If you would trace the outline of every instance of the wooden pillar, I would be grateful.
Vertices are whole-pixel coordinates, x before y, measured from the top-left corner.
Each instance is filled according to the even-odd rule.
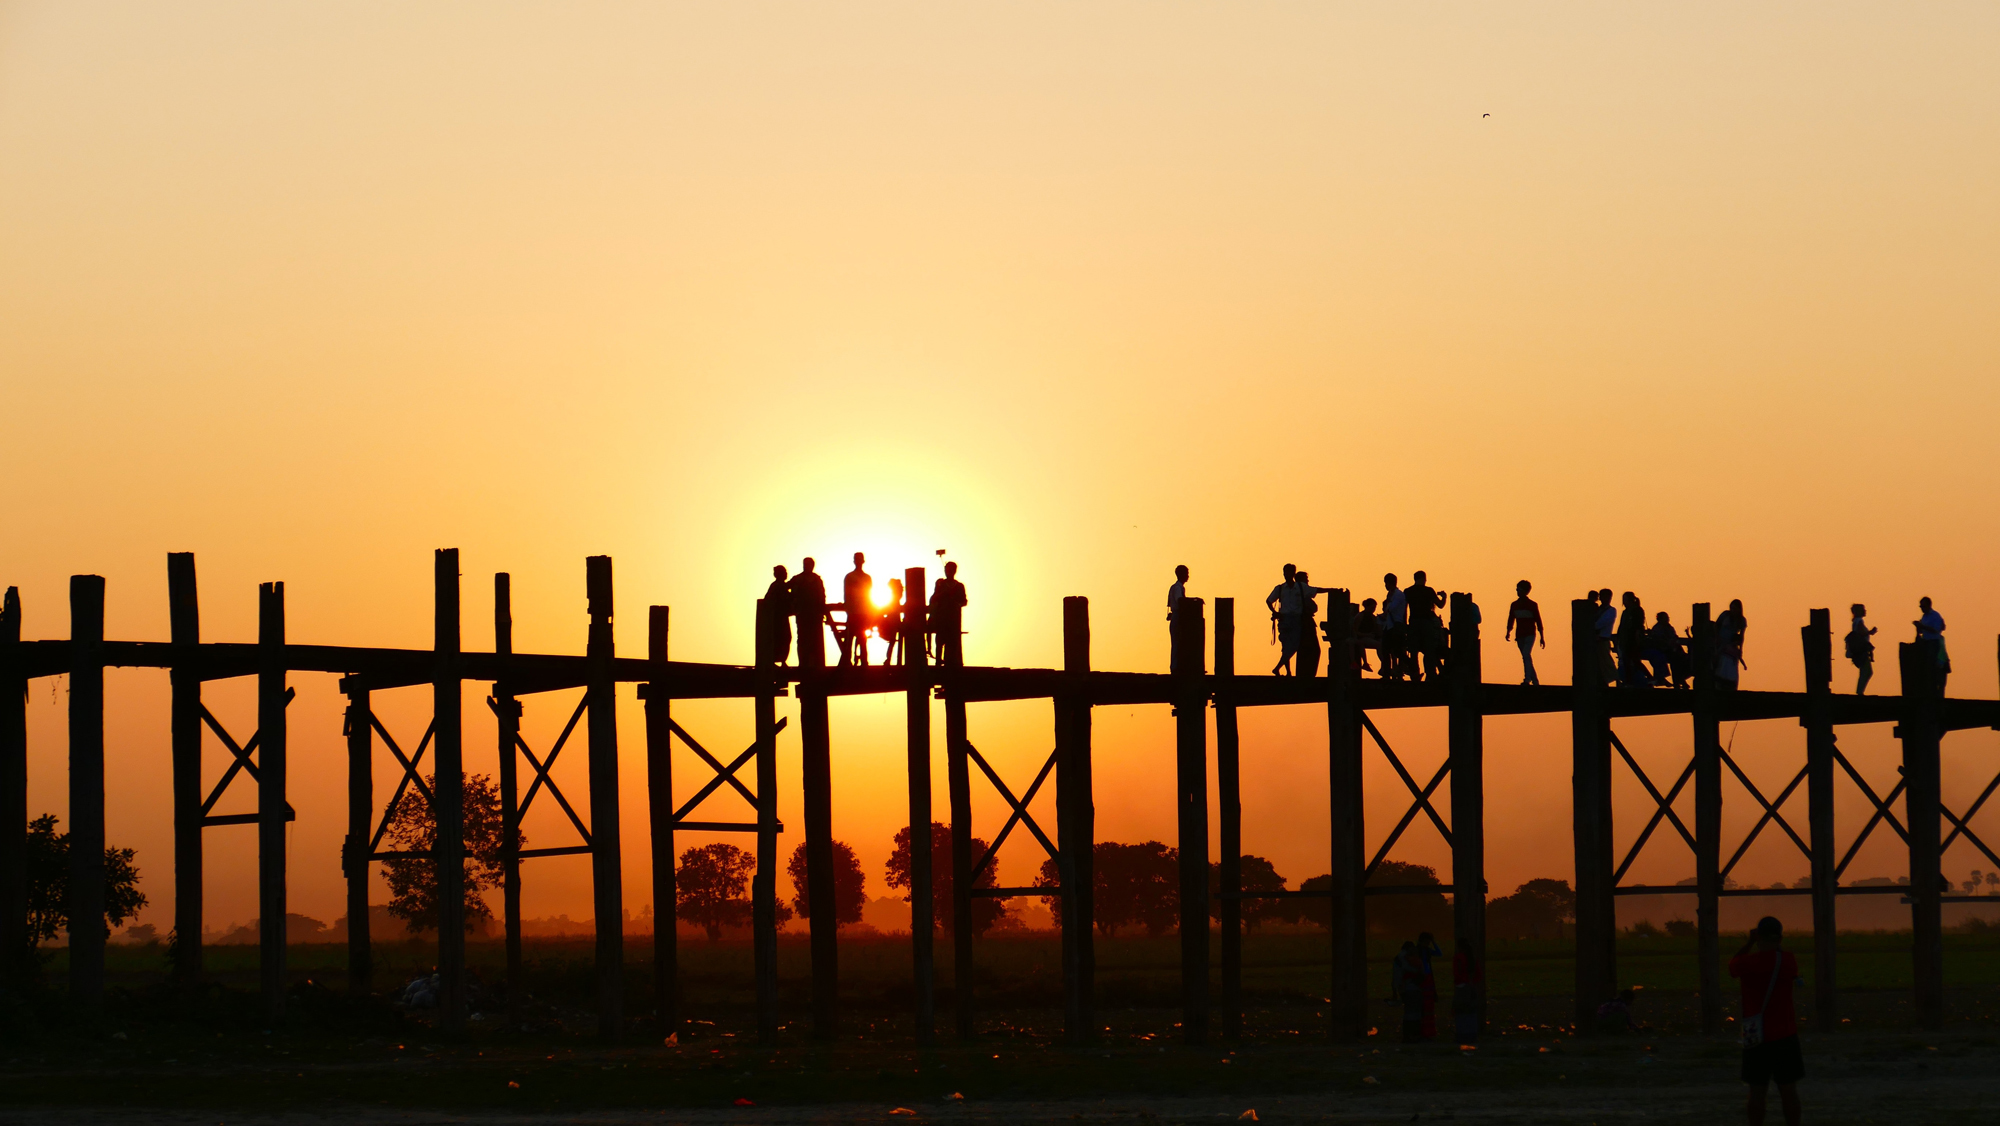
[[[202,970],[203,899],[203,798],[201,770],[202,720],[202,675],[199,647],[199,607],[194,554],[173,552],[167,556],[171,641],[175,659],[170,673],[171,695],[170,730],[174,844],[174,909],[173,976],[187,990],[197,989]]]
[[[441,987],[439,1026],[450,1031],[462,1028],[466,1017],[465,962],[465,846],[464,837],[460,587],[457,549],[439,549],[434,556],[435,609],[433,702],[434,792],[437,802],[433,852],[439,901],[438,966]]]
[[[1450,770],[1455,952],[1466,955],[1474,968],[1473,979],[1463,991],[1453,986],[1454,1019],[1470,1017],[1473,1022],[1482,1021],[1485,1007],[1486,890],[1483,823],[1484,808],[1483,723],[1480,696],[1482,665],[1479,610],[1469,594],[1455,593],[1450,596],[1450,645],[1448,666],[1448,734]]]
[[[1831,620],[1829,609],[1813,609],[1802,635],[1807,701],[1801,725],[1806,728],[1812,905],[1815,964],[1814,1005],[1817,1031],[1835,1032],[1839,1023],[1836,966],[1837,931],[1836,896],[1838,844],[1835,838],[1833,753],[1835,745],[1831,695],[1832,663]]]
[[[837,1033],[838,947],[831,827],[832,799],[828,702],[824,686],[824,605],[799,605],[800,708],[802,756],[802,808],[807,856],[806,900],[810,941],[812,1036],[824,1041]]]
[[[1572,786],[1576,892],[1575,1006],[1579,1028],[1593,1028],[1596,1008],[1616,993],[1615,940],[1616,935],[1610,797],[1610,755],[1603,682],[1597,663],[1596,606],[1584,600],[1572,601],[1573,708],[1572,713],[1573,769]]]
[[[80,575],[71,577],[71,663],[69,693],[69,850],[68,897],[70,954],[69,981],[72,1001],[93,1008],[101,1004],[104,982],[105,925],[104,808],[103,642],[105,582],[100,576]]]
[[[1693,665],[1692,736],[1695,771],[1695,845],[1698,982],[1701,1027],[1704,1033],[1714,1033],[1721,1029],[1726,1000],[1720,962],[1719,907],[1721,886],[1720,863],[1722,802],[1719,718],[1719,691],[1715,671],[1717,638],[1708,603],[1693,604],[1690,657]]]
[[[259,585],[258,759],[259,775],[258,801],[260,945],[261,988],[267,1020],[282,1020],[285,1004],[287,948],[287,830],[288,748],[286,706],[286,629],[284,583],[274,582]]]
[[[1235,673],[1234,650],[1234,598],[1217,598],[1215,608],[1214,636],[1216,760],[1219,824],[1219,914],[1221,958],[1221,1010],[1218,1023],[1221,1036],[1238,1040],[1242,1031],[1242,920],[1240,752],[1237,711],[1231,688]],[[1329,653],[1329,676],[1336,673],[1340,654]]]
[[[493,708],[496,718],[496,743],[502,823],[501,857],[507,1014],[510,1027],[519,1028],[525,1015],[526,982],[522,955],[519,778],[519,734],[522,706],[513,691],[509,668],[512,656],[511,576],[507,573],[494,574],[494,619],[495,653],[501,665],[493,687]]]
[[[1359,674],[1352,660],[1334,660],[1329,667],[1328,702],[1328,735],[1330,782],[1331,905],[1330,930],[1332,973],[1329,1010],[1332,1035],[1337,1040],[1364,1040],[1368,1030],[1366,918],[1364,883],[1367,861],[1363,794],[1361,710],[1359,706]],[[1327,639],[1332,653],[1351,654],[1354,608],[1345,589],[1329,593]]]
[[[778,1029],[776,882],[779,864],[777,802],[778,789],[776,697],[782,686],[781,655],[775,643],[780,634],[775,623],[784,607],[761,599],[756,604],[754,653],[758,667],[769,672],[755,699],[757,825],[757,866],[752,885],[753,951],[757,1024],[760,1045],[774,1045]],[[668,903],[669,912],[676,908],[677,900]]]
[[[1916,1024],[1926,1028],[1941,1027],[1944,1017],[1944,988],[1940,888],[1940,706],[1944,681],[1939,665],[1939,646],[1931,641],[1898,643],[1903,699],[1902,719],[1896,730],[1902,745],[1903,775],[1907,784],[1905,806],[1909,832],[1909,899],[1912,914],[1913,996]]]
[[[20,997],[25,975],[27,895],[27,775],[25,694],[28,686],[20,664],[21,605],[17,588],[9,586],[0,605],[0,1003],[11,1003]]]
[[[370,920],[371,841],[374,815],[372,776],[372,700],[366,679],[357,673],[341,678],[340,687],[347,699],[344,721],[348,769],[347,829],[342,851],[347,903],[348,991],[354,997],[367,997],[372,990],[372,938]]]
[[[1083,691],[1071,689],[1056,699],[1060,875],[1065,891],[1061,901],[1063,942],[1066,1040],[1075,1045],[1096,1039],[1094,996],[1094,816],[1091,702]],[[1074,596],[1063,599],[1064,671],[1079,681],[1090,672],[1090,633],[1088,599]]]
[[[1180,879],[1179,925],[1181,944],[1183,1041],[1195,1045],[1207,1043],[1210,1012],[1209,969],[1207,742],[1204,605],[1202,599],[1184,598],[1174,616],[1173,670],[1175,681],[1178,835]]]
[[[618,1037],[622,1024],[623,984],[623,921],[621,829],[616,711],[615,641],[613,631],[613,570],[610,556],[593,556],[586,559],[589,630],[587,648],[589,671],[587,719],[589,796],[591,820],[599,1032],[605,1039]]]
[[[975,1035],[974,1007],[973,924],[971,888],[972,842],[969,760],[966,750],[967,720],[965,701],[957,690],[951,673],[963,663],[957,647],[953,646],[946,657],[947,665],[940,673],[945,694],[948,799],[950,810],[952,929],[954,953],[954,1005],[957,1036],[964,1041]],[[930,832],[926,826],[911,826],[912,835]]]
[[[651,606],[648,621],[648,658],[655,677],[644,686],[644,709],[648,771],[648,801],[654,914],[653,959],[655,1008],[662,1035],[676,1035],[680,1026],[676,917],[677,889],[675,868],[674,791],[671,763],[671,703],[666,675],[668,670],[670,607]]]
[[[922,637],[926,615],[926,573],[923,567],[906,568],[903,647],[906,676],[906,736],[910,865],[911,938],[916,1040],[921,1044],[933,1044],[935,1037],[934,899],[933,895],[934,861],[930,828],[932,803],[930,712],[931,679],[927,669],[927,653]],[[908,644],[914,635],[917,645]]]

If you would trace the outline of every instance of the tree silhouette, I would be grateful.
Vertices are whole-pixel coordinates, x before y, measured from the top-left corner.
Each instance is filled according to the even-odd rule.
[[[1493,900],[1488,906],[1488,932],[1491,937],[1561,937],[1563,924],[1574,918],[1575,894],[1568,881],[1550,878],[1538,878],[1524,882],[1513,894]]]
[[[1265,922],[1294,922],[1298,920],[1297,900],[1244,898],[1240,900],[1240,918],[1246,927],[1253,930]],[[1266,858],[1245,854],[1240,859],[1240,890],[1245,893],[1266,893],[1286,890],[1286,879],[1276,872],[1273,864]],[[1209,874],[1210,915],[1219,921],[1221,917],[1221,865],[1212,861]]]
[[[46,814],[29,822],[26,841],[27,941],[33,948],[71,929],[67,899],[69,871],[70,833],[57,833],[58,818]],[[134,863],[135,849],[106,847],[105,856],[104,933],[132,918],[149,900],[137,887],[139,875]]]
[[[703,928],[710,942],[719,941],[724,927],[747,925],[751,918],[751,901],[743,894],[756,866],[756,856],[736,846],[724,842],[686,849],[681,853],[676,871],[677,916]]]
[[[1367,881],[1367,886],[1440,886],[1437,893],[1410,893],[1367,897],[1366,908],[1367,933],[1410,939],[1425,931],[1440,934],[1451,932],[1453,916],[1434,868],[1385,859]],[[1301,901],[1300,918],[1330,929],[1332,924],[1332,901],[1326,898],[1309,898]],[[1301,890],[1329,890],[1333,884],[1331,874],[1307,879],[1301,886]]]
[[[1094,926],[1101,935],[1111,936],[1121,927],[1141,925],[1153,936],[1178,927],[1179,891],[1178,851],[1155,840],[1138,844],[1098,842],[1093,849]],[[1059,873],[1055,860],[1044,860],[1035,885],[1039,887],[1059,887]],[[1052,913],[1060,920],[1060,896],[1043,897]]]
[[[860,922],[867,899],[865,888],[865,875],[852,848],[847,843],[832,841],[835,913],[836,925],[846,925]],[[795,889],[790,906],[799,918],[809,919],[809,905],[807,893],[807,845],[801,841],[787,863],[787,872]]]
[[[933,868],[932,890],[934,909],[933,924],[947,934],[952,933],[954,924],[952,903],[953,873],[950,829],[942,823],[931,822]],[[892,853],[885,867],[885,879],[889,888],[905,890],[904,900],[910,899],[910,829],[906,827],[897,831]],[[1005,902],[994,897],[974,896],[971,902],[973,935],[983,934],[1008,913]],[[974,881],[974,888],[997,887],[997,871],[990,863]],[[970,843],[974,862],[988,850],[988,842],[975,837]]]
[[[481,920],[491,920],[492,912],[481,894],[503,883],[502,847],[504,835],[498,790],[490,775],[464,774],[461,795],[464,853],[464,917],[466,930],[471,933]],[[439,925],[439,901],[435,862],[427,857],[384,861],[384,869],[391,896],[387,911],[404,921],[410,933],[436,930]],[[436,844],[436,816],[429,802],[408,793],[390,815],[384,838],[396,852],[430,852]],[[431,793],[436,793],[435,775],[425,778]],[[515,845],[519,849],[526,841],[517,828]]]

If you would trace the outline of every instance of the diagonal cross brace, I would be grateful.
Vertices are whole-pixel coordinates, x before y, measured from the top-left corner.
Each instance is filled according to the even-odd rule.
[[[1364,878],[1373,873],[1419,811],[1426,813],[1449,847],[1452,842],[1452,832],[1431,804],[1431,796],[1449,773],[1451,766],[1449,758],[1441,765],[1428,784],[1420,788],[1371,720],[1363,713],[1360,717],[1363,726],[1383,752],[1415,799],[1383,844],[1365,871]]]
[[[1639,835],[1613,877],[1614,887],[1621,881],[1662,819],[1669,820],[1692,850],[1696,849],[1694,837],[1674,811],[1672,805],[1693,776],[1695,767],[1692,759],[1669,792],[1663,797],[1616,735],[1611,732],[1610,741],[1656,803],[1656,809],[1645,828]]]
[[[751,752],[747,751],[733,766],[726,767],[713,755],[704,748],[677,723],[668,719],[669,729],[685,743],[744,798],[754,809],[757,805],[757,799],[742,782],[734,776],[734,772],[747,758]]]
[[[1909,838],[1908,832],[1888,807],[1903,793],[1907,781],[1900,778],[1886,799],[1877,796],[1873,789],[1835,746],[1833,756],[1875,808],[1875,812],[1860,831],[1836,867],[1836,877],[1843,874],[1876,826],[1885,819],[1907,845]]]
[[[418,766],[434,735],[435,719],[427,727],[414,756],[406,756],[394,739],[371,710],[369,714],[369,722],[401,764],[404,772],[390,800],[385,807],[382,819],[372,837],[369,849],[371,857],[375,854],[408,788],[413,784],[434,811],[436,807],[434,795],[417,772]]]
[[[250,756],[260,743],[261,730],[253,734],[247,742],[239,746],[204,704],[201,708],[201,719],[233,755],[233,762],[201,806],[201,816],[206,817],[225,792],[239,771],[247,772],[253,781],[261,781],[256,765]],[[296,695],[295,689],[287,687],[284,700],[287,707]],[[287,802],[288,818],[293,811]]]
[[[517,747],[528,761],[536,776],[517,812],[517,823],[525,816],[534,797],[545,784],[585,843],[591,843],[591,835],[550,774],[557,757],[586,711],[589,696],[586,692],[554,744],[546,760],[538,760],[529,746],[517,731],[515,741]]]
[[[672,820],[676,825],[682,821],[709,796],[726,782],[736,782],[735,773],[746,763],[751,760],[763,744],[754,742],[725,768],[719,768],[718,773],[672,815]],[[774,736],[785,728],[789,718],[781,716],[771,731]],[[754,796],[750,798],[753,810],[760,809],[759,805]]]
[[[1940,806],[1946,817],[1952,820],[1954,829],[1944,840],[1940,848],[1940,856],[1961,833],[1966,836],[1998,866],[2000,861],[1972,832],[1967,825],[1978,813],[1986,801],[2000,786],[2000,775],[1996,775],[1968,809],[1962,820]]]
[[[1738,769],[1737,774],[1752,794],[1765,807],[1765,813],[1752,828],[1726,864],[1721,867],[1719,875],[1725,877],[1732,871],[1734,866],[1748,850],[1764,827],[1775,819],[1798,846],[1810,863],[1812,856],[1808,847],[1776,811],[1808,777],[1809,767],[1802,767],[1796,776],[1779,795],[1775,802],[1766,802]],[[1735,770],[1735,765],[1725,751],[1723,758]]]
[[[1024,823],[1045,850],[1050,858],[1060,862],[1060,853],[1028,811],[1028,807],[1055,766],[1058,752],[1052,751],[1022,800],[1018,800],[997,773],[968,740],[963,745],[971,758],[980,768],[1013,811],[1008,820],[985,853],[973,867],[972,874],[975,880],[995,858],[1001,846],[1017,823]]]

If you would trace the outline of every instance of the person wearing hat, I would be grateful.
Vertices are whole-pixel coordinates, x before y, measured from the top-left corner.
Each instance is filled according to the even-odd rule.
[[[1747,1117],[1753,1126],[1764,1122],[1768,1086],[1776,1083],[1786,1126],[1797,1126],[1802,1116],[1796,1085],[1804,1070],[1794,1006],[1794,987],[1799,971],[1796,957],[1782,949],[1782,924],[1774,916],[1761,919],[1744,945],[1729,962],[1729,973],[1742,982],[1742,1019],[1739,1026],[1742,1049],[1741,1076],[1748,1086]]]

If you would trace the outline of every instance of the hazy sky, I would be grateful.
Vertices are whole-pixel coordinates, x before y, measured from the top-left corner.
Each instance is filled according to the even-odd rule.
[[[487,648],[491,572],[512,571],[521,648],[581,650],[584,555],[616,557],[623,651],[643,651],[645,604],[672,604],[677,658],[747,661],[751,607],[772,563],[868,551],[878,577],[950,549],[972,590],[970,659],[1025,667],[1059,661],[1060,597],[1090,595],[1099,668],[1164,669],[1163,590],[1184,561],[1197,595],[1240,598],[1245,669],[1276,659],[1254,608],[1286,560],[1362,592],[1419,567],[1486,606],[1489,679],[1517,678],[1498,625],[1514,579],[1532,578],[1553,621],[1589,586],[1631,589],[1684,625],[1691,601],[1747,600],[1750,687],[1796,688],[1806,610],[1866,600],[1892,643],[1929,593],[1950,622],[1958,694],[1993,694],[2000,275],[2000,14],[1990,5],[1186,4],[266,5],[0,4],[0,583],[22,587],[29,637],[66,636],[66,575],[106,575],[113,637],[165,638],[165,552],[198,552],[210,640],[253,637],[256,581],[285,579],[295,640],[427,646],[431,549],[463,549],[468,647]],[[1514,718],[1490,722],[1493,889],[1569,871],[1566,724]],[[1295,881],[1326,868],[1324,716],[1300,708],[1246,720],[1248,845]],[[137,847],[161,925],[171,909],[164,673],[112,676],[110,836]],[[331,678],[300,675],[293,714],[296,910],[339,914],[339,718]],[[899,701],[836,705],[837,834],[855,843],[875,882],[902,814]],[[1172,840],[1169,718],[1157,708],[1105,711],[1098,720],[1100,834]],[[973,741],[1030,775],[1050,741],[1047,704],[974,710]],[[59,682],[32,689],[32,808],[65,810]],[[256,911],[247,829],[211,832],[211,918],[241,922]],[[625,707],[628,901],[647,902],[638,708]],[[582,860],[530,866],[528,913],[589,913]],[[1768,793],[1791,778],[1798,728],[1760,724],[1737,743]],[[1629,740],[1665,786],[1685,757],[1686,721],[1632,724]],[[1421,775],[1443,757],[1441,715],[1383,723]],[[747,704],[683,709],[712,748],[748,744]],[[1401,809],[1393,773],[1370,764],[1372,845]],[[1805,865],[1773,836],[1739,874],[1791,881]],[[1993,734],[1947,741],[1953,778],[1991,764]],[[1684,849],[1667,840],[1634,877],[1667,882],[1692,873]],[[469,691],[469,765],[491,770],[491,720]],[[531,702],[530,734],[543,747],[574,701]],[[1889,775],[1886,731],[1850,733],[1842,744]],[[215,685],[216,710],[248,733],[248,686]],[[414,739],[428,707],[419,690],[382,707]],[[798,826],[796,742],[784,739],[787,823]],[[1401,856],[1438,864],[1445,850],[1419,825]],[[1902,871],[1886,844],[1849,874]],[[1024,838],[1005,861],[1010,880],[1039,862]],[[557,821],[536,821],[536,843],[565,843]],[[1566,680],[1562,637],[1541,663]],[[1730,825],[1752,819],[1732,782]]]

